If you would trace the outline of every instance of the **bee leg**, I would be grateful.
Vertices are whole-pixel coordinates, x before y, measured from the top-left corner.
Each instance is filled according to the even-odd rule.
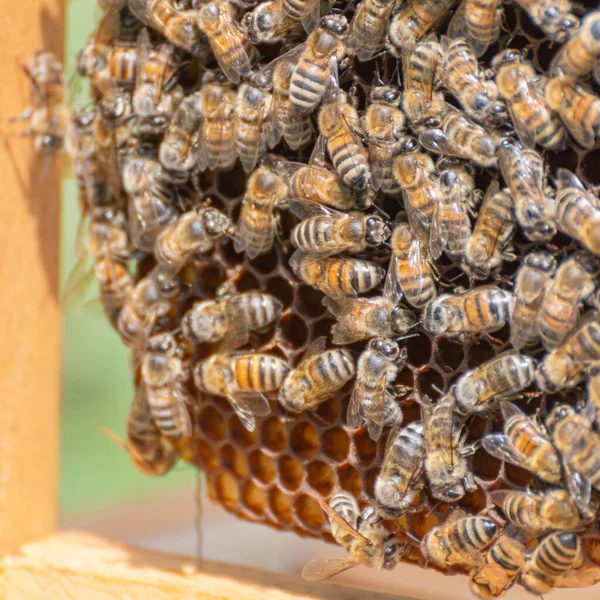
[[[12,115],[4,118],[4,121],[9,122],[13,122],[30,119],[33,113],[33,108],[29,106],[23,113],[16,115]]]

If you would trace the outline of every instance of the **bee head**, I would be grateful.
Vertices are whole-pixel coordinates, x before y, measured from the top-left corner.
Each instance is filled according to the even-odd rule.
[[[381,217],[375,215],[368,218],[366,222],[366,230],[365,239],[368,246],[373,247],[381,245],[391,235],[391,231],[388,225],[383,220]]]
[[[371,348],[378,351],[385,356],[386,359],[390,361],[395,361],[400,355],[400,349],[397,343],[392,340],[384,338],[375,338],[368,344]]]
[[[330,32],[337,37],[341,37],[345,36],[348,30],[348,22],[345,16],[341,15],[328,15],[323,17],[320,23],[321,28]]]
[[[443,303],[444,300],[450,296],[448,295],[441,295],[427,304],[423,313],[423,325],[426,330],[436,335],[441,335],[449,328],[450,315],[448,310]]]
[[[556,268],[556,261],[552,255],[548,252],[539,251],[541,252],[533,252],[526,255],[524,261],[527,266],[540,270],[543,272],[548,273],[552,271]]]
[[[551,412],[547,418],[546,422],[546,426],[552,431],[557,425],[561,421],[574,415],[575,411],[571,406],[564,404],[560,404],[555,407]]]

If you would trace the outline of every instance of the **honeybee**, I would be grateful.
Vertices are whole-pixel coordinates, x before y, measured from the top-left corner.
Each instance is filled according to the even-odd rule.
[[[288,15],[284,8],[281,0],[269,0],[259,4],[251,11],[245,14],[242,21],[242,25],[252,43],[257,44],[265,43],[269,44],[296,39],[301,36],[303,29],[301,23],[296,19]]]
[[[445,16],[456,0],[408,0],[392,18],[389,24],[386,47],[391,54],[398,58],[405,52],[407,53],[413,49],[419,40]]]
[[[256,424],[256,417],[264,417],[270,413],[270,406],[264,394],[278,391],[290,369],[286,361],[276,356],[253,351],[245,352],[234,352],[245,342],[247,329],[245,323],[237,317],[222,340],[218,350],[208,358],[200,361],[194,366],[193,373],[194,382],[197,388],[213,395],[226,397],[243,425],[249,431],[254,431]]]
[[[235,319],[241,319],[248,331],[262,330],[270,325],[278,319],[283,308],[282,304],[276,297],[264,292],[250,291],[231,295],[222,295],[213,300],[196,301],[192,306],[183,316],[181,322],[182,332],[184,337],[196,344],[217,342],[222,339],[234,324]]]
[[[289,147],[294,150],[304,146],[312,139],[314,131],[310,114],[298,115],[293,106],[290,98],[291,88],[291,80],[297,65],[289,53],[280,59],[276,59],[272,74],[273,90],[273,111],[276,125]]]
[[[181,11],[176,8],[172,0],[128,0],[128,6],[131,11],[141,22],[162,34],[174,45],[193,54],[197,53],[200,39],[200,32],[194,20],[194,13],[187,11]]]
[[[389,21],[392,12],[396,4],[395,0],[362,0],[358,5],[355,13],[350,23],[350,29],[348,39],[348,45],[356,54],[358,60],[362,62],[370,60],[383,49]]]
[[[224,73],[231,82],[238,84],[241,78],[249,75],[251,67],[251,60],[256,53],[235,18],[236,7],[225,0],[213,0],[212,2],[201,4],[195,15],[198,28],[206,35],[214,55]]]
[[[600,11],[596,10],[586,15],[572,37],[560,48],[551,61],[549,71],[552,76],[562,75],[572,80],[586,75],[596,68],[600,54]]]
[[[236,108],[235,131],[235,141],[236,149],[245,172],[250,173],[254,168],[259,157],[266,153],[266,146],[273,147],[279,142],[279,136],[275,124],[272,106],[273,101],[271,93],[266,89],[269,85],[261,73],[254,73],[250,82],[241,84],[238,89]]]
[[[405,118],[403,113],[400,109],[401,93],[397,88],[381,85],[372,88],[370,95],[370,103],[363,118],[363,127],[369,142],[368,151],[372,177],[372,186],[375,191],[381,189],[385,192],[390,192],[397,187],[392,174],[392,162],[395,154],[404,149],[406,138],[404,134]],[[361,5],[371,0],[365,0]]]
[[[286,183],[274,170],[265,166],[261,166],[252,172],[247,182],[246,189],[234,236],[234,250],[239,253],[244,251],[251,260],[271,250],[273,244],[277,222],[273,212],[275,207],[280,204],[287,198],[288,190]]]
[[[596,196],[587,190],[575,175],[565,169],[561,168],[556,170],[556,181],[558,189],[556,200],[556,224],[558,229],[578,241],[586,248],[595,254],[600,256],[600,202]]]
[[[160,144],[159,151],[159,159],[165,169],[183,173],[190,172],[197,164],[192,150],[194,145],[194,137],[197,133],[200,126],[202,114],[202,91],[197,91],[185,97],[175,112],[167,130]]]
[[[371,507],[360,513],[356,499],[347,492],[340,492],[331,498],[328,504],[318,498],[319,505],[329,519],[332,535],[337,543],[345,549],[350,557],[345,559],[313,559],[306,564],[302,572],[302,577],[307,581],[323,580],[356,566],[366,566],[383,569],[391,569],[399,562],[398,556],[404,545],[394,541],[395,534],[388,531],[380,525],[376,525],[377,515]]]
[[[543,539],[528,558],[523,568],[521,583],[523,587],[533,594],[540,595],[550,592],[559,580],[571,570],[581,558],[581,547],[577,533],[571,532],[553,533]]]
[[[154,253],[157,264],[157,272],[167,277],[173,277],[190,261],[195,254],[206,254],[212,250],[215,244],[223,235],[232,231],[231,222],[225,214],[215,208],[205,205],[181,214],[176,221],[164,228],[157,236]]]
[[[563,44],[576,30],[579,25],[579,19],[571,12],[573,7],[570,0],[551,0],[550,2],[537,0],[516,0],[517,4],[526,11],[533,22],[536,25],[552,40]]]
[[[516,275],[514,292],[515,296],[515,304],[510,323],[510,343],[516,350],[535,344],[539,338],[539,317],[544,296],[556,269],[556,261],[550,253],[543,251],[529,252],[524,258],[522,264],[519,268]]]
[[[423,425],[426,450],[424,465],[425,473],[429,481],[432,495],[437,499],[446,502],[454,502],[462,498],[466,492],[475,490],[476,486],[467,461],[467,455],[472,453],[472,449],[464,445],[465,432],[463,432],[464,419],[453,412],[454,402],[454,397],[450,394],[440,399],[434,406],[430,401],[421,405],[421,413]]]
[[[490,600],[503,597],[516,582],[525,564],[526,548],[521,542],[503,533],[485,554],[481,566],[470,572],[470,589],[478,597],[483,600]]]
[[[600,98],[579,85],[575,85],[562,77],[556,77],[549,80],[545,87],[545,98],[548,105],[551,109],[557,112],[569,132],[581,147],[589,149],[594,146],[597,133],[600,129]]]
[[[318,120],[318,126],[334,167],[346,185],[359,192],[365,190],[371,184],[371,173],[366,152],[355,130],[362,134],[358,113],[353,105],[349,103],[346,93],[338,89],[334,89],[333,93],[328,95],[319,111]],[[350,124],[355,124],[353,129]]]
[[[514,298],[512,293],[491,285],[485,285],[466,291],[462,291],[453,295],[445,294],[439,296],[433,300],[425,307],[422,317],[423,328],[437,336],[460,337],[470,334],[477,335],[486,332],[492,332],[502,328],[510,317],[514,303]]]
[[[21,66],[30,83],[33,95],[33,103],[22,114],[8,117],[4,120],[8,122],[27,121],[29,125],[27,129],[9,134],[11,136],[21,137],[25,136],[34,138],[34,146],[37,151],[48,153],[56,152],[61,150],[66,136],[69,119],[69,108],[64,102],[64,83],[63,66],[55,55],[45,50],[37,50],[26,65]]]
[[[547,106],[543,96],[543,91],[539,89],[540,77],[535,71],[533,66],[529,61],[525,61],[518,51],[509,49],[502,52],[495,57],[492,62],[492,68],[496,70],[496,82],[500,96],[505,99],[516,132],[521,142],[529,148],[534,148],[536,143],[550,150],[557,150],[564,147],[566,139],[565,131],[557,114]]]
[[[329,84],[331,76],[337,76],[338,63],[347,53],[345,41],[348,29],[347,19],[342,15],[328,15],[320,19],[316,29],[312,32],[304,45],[297,59],[297,64],[290,81],[289,98],[294,111],[299,115],[305,115],[313,111],[321,101]]]
[[[161,230],[176,219],[177,212],[172,204],[172,189],[167,186],[171,181],[159,161],[152,157],[134,152],[125,157],[122,173],[123,187],[129,196],[128,218],[131,239],[135,247],[146,252],[153,252],[156,238]]]
[[[567,486],[572,498],[583,515],[590,512],[591,489],[600,490],[600,435],[593,430],[595,411],[594,405],[590,404],[582,411],[578,412],[571,406],[564,404],[559,404],[551,411],[546,420],[546,425],[552,436],[553,444],[562,456]],[[595,507],[590,515],[595,515]]]
[[[360,355],[357,366],[357,376],[348,408],[347,421],[350,427],[359,428],[366,422],[369,435],[374,441],[379,441],[383,428],[387,406],[394,406],[393,413],[394,425],[399,426],[402,421],[402,411],[395,403],[394,398],[390,393],[388,387],[395,379],[398,373],[403,367],[407,359],[407,352],[405,348],[400,349],[397,343],[390,339],[382,338],[375,338],[370,340],[366,348]]]
[[[541,391],[550,392],[573,387],[582,379],[583,375],[589,364],[600,359],[600,320],[597,312],[593,311],[586,316],[580,326],[569,334],[559,347],[546,354],[538,367],[536,374],[536,381]]]
[[[442,66],[443,57],[441,49],[436,36],[432,35],[416,45],[411,52],[402,53],[402,66],[404,85],[404,91],[402,103],[403,110],[414,129],[418,129],[421,124],[429,119],[438,117],[441,113],[444,105],[443,93],[436,91],[439,79],[439,70]]]
[[[539,310],[538,321],[539,332],[545,348],[551,350],[559,346],[574,327],[580,315],[582,303],[595,291],[594,273],[598,270],[598,263],[590,257],[580,254],[575,254],[563,261],[558,268],[546,291]]]
[[[341,296],[354,296],[362,294],[371,290],[379,285],[385,276],[385,269],[374,262],[348,257],[336,257],[324,258],[297,250],[289,260],[289,264],[295,275],[304,282],[335,299]]]
[[[195,157],[201,171],[218,169],[227,170],[231,168],[235,162],[237,155],[234,124],[235,119],[236,94],[223,75],[207,72],[203,78],[203,84],[201,92],[202,117],[200,131],[195,144]]]
[[[503,10],[501,0],[462,0],[451,21],[448,30],[448,35],[453,39],[464,38],[473,49],[474,54],[478,58],[482,56],[490,45],[497,41],[500,33]]]
[[[534,535],[540,535],[553,531],[558,531],[578,529],[584,525],[577,508],[567,491],[562,489],[553,489],[542,493],[535,493],[530,491],[496,490],[490,492],[490,498],[496,505],[502,509],[509,521],[518,527]]]
[[[444,567],[458,565],[458,566],[475,567],[481,565],[482,560],[481,556],[482,550],[491,544],[496,536],[498,527],[494,521],[486,517],[478,516],[467,516],[463,510],[454,510],[442,524],[432,528],[423,539],[421,543],[421,551],[427,560]]]
[[[350,213],[343,213],[314,202],[291,200],[287,206],[294,214],[303,220],[295,226],[290,235],[290,242],[297,248],[309,253],[317,255],[321,258],[344,252],[355,254],[371,248],[377,248],[390,237],[390,228],[379,215],[366,214],[358,212]]]
[[[285,411],[297,413],[315,409],[352,379],[355,374],[355,367],[353,358],[349,351],[337,349],[325,350],[325,337],[319,337],[312,342],[303,355],[295,369],[289,371],[282,384],[279,396],[279,401]]]
[[[443,67],[440,71],[441,79],[444,85],[455,97],[469,116],[477,121],[483,121],[490,117],[496,106],[498,91],[496,84],[492,81],[486,79],[471,48],[464,38],[451,40],[444,36],[441,41],[444,55]],[[469,0],[463,0],[463,6],[467,4]]]
[[[293,19],[297,21],[301,21],[306,32],[310,34],[314,29],[318,21],[320,13],[320,2],[317,0],[281,0],[283,11]]]
[[[425,442],[422,421],[414,421],[401,429],[395,427],[391,430],[388,438],[380,472],[375,483],[374,494],[378,514],[387,519],[393,519],[397,518],[407,511],[424,485],[423,476],[423,463],[425,455]]]
[[[149,337],[141,363],[141,381],[145,388],[149,411],[156,426],[162,435],[171,442],[177,443],[186,438],[190,438],[192,434],[192,426],[186,403],[186,394],[183,387],[183,369],[181,355],[182,349],[172,333],[162,333]]]
[[[553,224],[553,219],[555,212],[555,201],[546,191],[544,184],[544,164],[542,158],[536,151],[524,148],[521,144],[505,139],[500,145],[498,152],[498,162],[500,169],[514,201],[514,211],[516,219],[526,237],[532,241],[547,241],[555,235],[556,229]]]
[[[461,375],[456,382],[452,389],[455,402],[455,409],[459,414],[468,415],[475,413],[483,413],[495,408],[501,400],[504,405],[508,399],[518,397],[520,392],[534,382],[535,364],[533,359],[516,351],[508,351]]]
[[[183,97],[183,92],[180,86],[176,85],[176,72],[179,67],[180,63],[172,44],[163,44],[154,51],[151,47],[148,30],[142,29],[139,35],[137,49],[138,64],[135,88],[132,99],[133,110],[138,122],[141,132],[146,135],[157,135],[165,131],[178,105]]]
[[[423,248],[421,239],[414,233],[410,225],[405,222],[400,222],[394,229],[391,239],[392,256],[389,267],[389,276],[397,297],[404,293],[407,302],[416,308],[422,308],[437,295],[435,280],[428,262],[427,251]]]
[[[484,128],[465,117],[461,111],[448,104],[443,107],[439,123],[435,123],[435,127],[423,129],[419,135],[419,141],[424,147],[432,152],[446,156],[468,160],[481,167],[496,167],[499,139],[497,134],[487,132]]]

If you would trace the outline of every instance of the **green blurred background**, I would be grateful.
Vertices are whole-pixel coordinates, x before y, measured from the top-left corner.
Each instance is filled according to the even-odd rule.
[[[102,425],[122,436],[133,392],[127,352],[117,335],[103,319],[86,315],[82,309],[65,315],[63,325],[63,392],[61,452],[60,507],[63,521],[84,514],[181,489],[192,489],[194,476],[191,470],[183,467],[160,479],[151,479],[136,472],[130,463],[127,454],[111,442],[99,431],[98,426]],[[100,15],[95,2],[87,0],[73,0],[67,3],[67,35],[65,57],[70,98],[79,106],[85,102],[85,85],[72,77],[76,52],[82,48],[99,20]],[[61,278],[63,286],[74,264],[74,252],[76,233],[79,220],[76,186],[71,170],[67,167],[63,186],[61,256]]]

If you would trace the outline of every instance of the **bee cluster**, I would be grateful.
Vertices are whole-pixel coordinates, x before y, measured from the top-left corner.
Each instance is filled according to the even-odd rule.
[[[600,579],[597,506],[600,481],[600,322],[597,287],[600,270],[600,201],[592,184],[598,182],[596,138],[600,133],[600,14],[562,0],[403,0],[366,0],[326,4],[315,0],[98,0],[105,15],[77,60],[78,74],[89,79],[93,103],[72,111],[65,137],[79,185],[86,249],[67,286],[68,299],[77,298],[91,276],[98,281],[104,313],[131,352],[136,388],[124,444],[138,470],[162,476],[181,458],[205,470],[210,495],[237,516],[341,544],[349,552],[347,560],[308,563],[304,577],[318,580],[359,564],[389,569],[403,560],[469,574],[473,592],[482,598],[501,597],[517,581],[537,595],[558,586],[587,585]],[[50,108],[31,127],[41,148],[57,148],[64,109]],[[38,97],[35,114],[43,112],[45,95],[31,76]]]

